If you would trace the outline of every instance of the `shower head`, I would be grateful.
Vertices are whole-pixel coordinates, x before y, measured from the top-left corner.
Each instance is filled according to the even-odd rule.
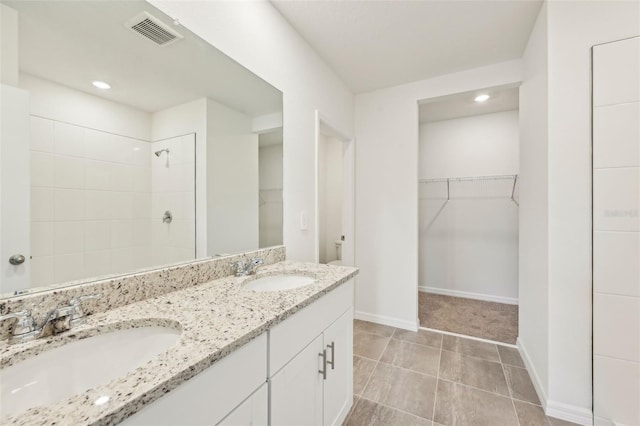
[[[169,154],[169,149],[163,149],[158,151],[157,151],[154,153],[156,157],[160,157],[160,156],[163,152],[167,152],[165,153]]]

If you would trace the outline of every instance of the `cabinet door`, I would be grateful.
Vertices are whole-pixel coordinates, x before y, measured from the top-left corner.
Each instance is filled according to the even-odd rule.
[[[234,410],[224,419],[218,424],[221,426],[268,426],[268,385],[265,383],[250,397]]]
[[[324,331],[324,342],[327,353],[328,367],[327,378],[324,382],[323,398],[324,402],[324,425],[341,425],[345,419],[353,403],[353,307],[346,312],[328,328]]]
[[[323,420],[323,377],[319,370],[323,368],[322,357],[318,355],[323,351],[322,335],[320,335],[307,346],[278,372],[271,380],[271,424],[279,426],[296,426],[321,425]]]

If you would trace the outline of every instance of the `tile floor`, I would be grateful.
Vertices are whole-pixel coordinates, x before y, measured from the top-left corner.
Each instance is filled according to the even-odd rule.
[[[379,426],[474,425],[555,426],[572,424],[545,416],[518,351],[514,348],[422,330],[413,332],[356,320],[354,324],[354,405],[345,422],[347,426]]]
[[[477,337],[504,343],[515,344],[518,334],[518,305],[514,305],[441,295],[423,292],[419,292],[419,317],[421,326],[428,328],[440,330]]]

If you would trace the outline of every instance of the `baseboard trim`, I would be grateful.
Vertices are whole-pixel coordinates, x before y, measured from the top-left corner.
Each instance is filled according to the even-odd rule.
[[[592,411],[585,408],[549,400],[546,405],[545,412],[548,416],[586,426],[591,426],[593,423]]]
[[[395,318],[381,315],[368,313],[360,311],[355,311],[355,319],[361,320],[394,327],[407,330],[414,331],[418,331],[418,323],[409,321],[402,320]]]
[[[456,290],[444,289],[435,287],[423,286],[418,286],[418,290],[421,292],[424,292],[457,297],[479,300],[493,302],[516,305],[518,305],[518,299],[514,298],[498,296],[483,294],[468,292]]]
[[[546,412],[547,398],[548,400],[546,393],[539,376],[535,368],[527,351],[524,343],[520,337],[518,337],[516,344],[530,377],[543,408]]]
[[[454,336],[477,341],[509,347],[518,349],[516,345],[506,343],[478,337],[467,335],[452,332],[436,329],[420,326],[420,329],[423,330],[440,333],[446,335]]]

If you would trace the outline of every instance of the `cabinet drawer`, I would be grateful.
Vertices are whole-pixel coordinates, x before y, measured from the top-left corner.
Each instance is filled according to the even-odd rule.
[[[275,374],[290,360],[310,343],[315,337],[319,335],[332,323],[346,311],[353,306],[353,280],[350,280],[290,317],[270,330],[269,359],[269,376],[271,377]]]
[[[158,400],[143,409],[126,420],[122,424],[130,426],[135,425],[152,425],[156,426],[173,425],[187,426],[192,425],[216,424],[263,384],[267,381],[267,337],[265,333],[227,356],[210,367],[176,388]]]

